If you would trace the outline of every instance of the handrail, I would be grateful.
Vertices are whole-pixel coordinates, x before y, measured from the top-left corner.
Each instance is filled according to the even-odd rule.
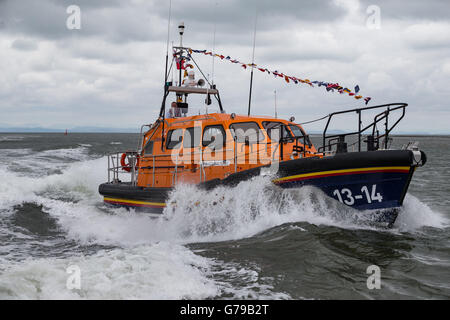
[[[320,151],[325,151],[327,146],[330,152],[332,146],[337,145],[345,140],[345,137],[352,135],[358,135],[358,151],[361,152],[361,143],[362,133],[371,128],[372,128],[372,135],[378,146],[380,138],[385,137],[385,149],[387,149],[388,143],[388,138],[389,134],[403,118],[405,114],[405,108],[409,105],[405,103],[392,103],[390,104],[386,104],[340,111],[334,112],[328,115],[328,119],[324,129],[322,138],[323,140],[323,145],[317,149]],[[358,130],[348,133],[327,135],[327,131],[332,118],[337,115],[344,114],[347,113],[358,113]],[[379,109],[380,108],[386,108],[386,110],[376,115],[371,123],[362,128],[361,116],[363,111],[375,109]],[[391,112],[398,110],[398,109],[402,109],[402,113],[395,123],[389,127],[388,119]],[[377,136],[375,140],[375,130],[378,123],[385,119],[385,134],[379,135],[377,130]],[[336,138],[340,139],[337,143],[330,143],[337,139]],[[328,138],[328,144],[326,143]]]
[[[152,128],[153,124],[145,124],[141,126],[140,130],[139,139],[137,147],[138,152],[140,152],[142,150],[142,146],[143,138],[145,135],[143,135],[143,128],[146,126],[150,127],[149,128],[149,132]],[[152,135],[157,131],[155,130]]]

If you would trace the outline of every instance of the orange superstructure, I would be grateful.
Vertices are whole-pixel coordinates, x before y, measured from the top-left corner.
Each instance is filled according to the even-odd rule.
[[[177,182],[194,183],[216,179],[223,179],[234,172],[248,170],[252,168],[270,165],[272,161],[279,161],[297,159],[303,157],[319,156],[302,127],[292,122],[271,117],[244,116],[222,113],[209,114],[165,119],[163,128],[162,121],[155,124],[145,133],[139,158],[137,185],[143,187],[171,187]]]

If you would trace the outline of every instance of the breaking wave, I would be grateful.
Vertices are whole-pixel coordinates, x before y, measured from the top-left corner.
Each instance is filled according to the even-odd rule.
[[[186,248],[182,246],[165,243],[157,243],[152,245],[140,246],[126,250],[119,249],[107,250],[102,250],[91,256],[78,256],[65,259],[52,258],[31,260],[11,267],[0,276],[0,299],[150,299],[201,299],[218,295],[220,291],[218,286],[207,276],[210,271],[211,265],[208,259],[196,255]],[[68,275],[67,270],[70,266],[76,266],[80,271],[80,287],[71,290],[67,288]]]

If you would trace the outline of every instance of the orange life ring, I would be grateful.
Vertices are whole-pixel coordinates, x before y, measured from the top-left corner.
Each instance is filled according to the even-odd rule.
[[[123,153],[121,157],[121,158],[120,162],[123,170],[129,172],[131,171],[131,168],[128,162],[127,164],[125,161],[127,154],[125,153]],[[140,157],[138,154],[136,157],[137,161],[136,162],[136,167],[134,168],[138,168],[139,167]]]

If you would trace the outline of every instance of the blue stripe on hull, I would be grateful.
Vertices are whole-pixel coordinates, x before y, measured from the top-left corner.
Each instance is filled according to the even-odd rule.
[[[378,172],[376,173],[366,173],[332,176],[302,180],[285,182],[278,184],[284,188],[297,188],[306,185],[316,186],[323,191],[329,196],[359,210],[375,209],[392,208],[401,206],[403,192],[408,182],[409,177],[409,173],[395,172]]]

